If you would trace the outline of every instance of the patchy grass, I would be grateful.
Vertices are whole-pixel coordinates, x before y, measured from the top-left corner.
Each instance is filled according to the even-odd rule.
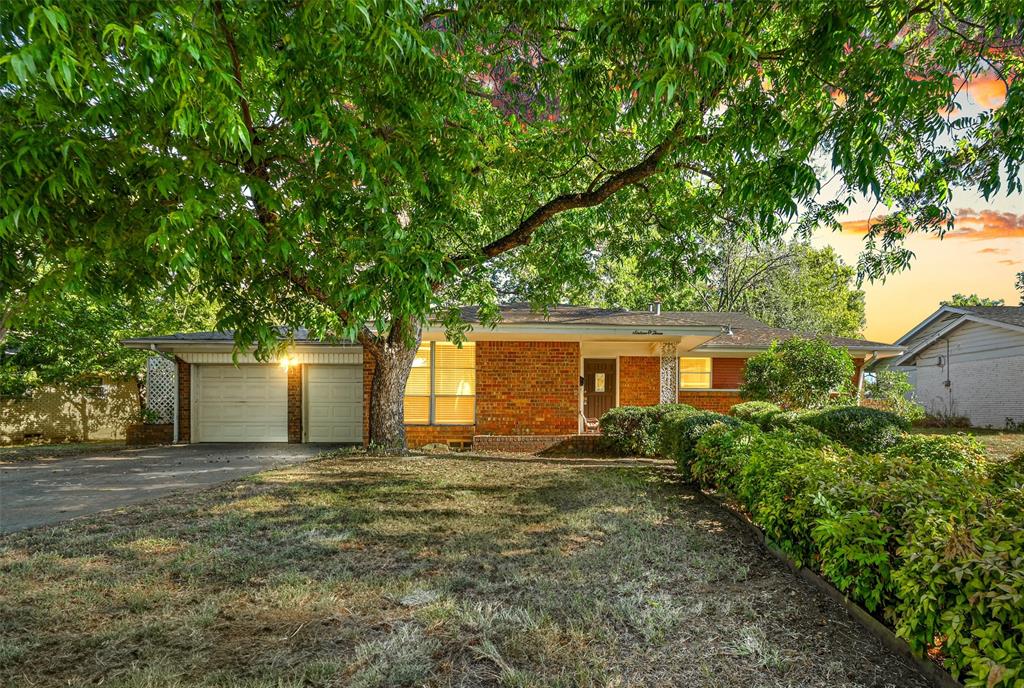
[[[664,464],[592,459],[516,459],[459,455],[393,459],[353,456],[329,458],[258,476],[209,491],[178,496],[57,527],[24,531],[0,540],[0,685],[209,686],[508,686],[924,686],[920,678],[884,650],[838,607],[797,580],[754,544],[717,507],[672,482],[672,470]]]
[[[985,445],[992,457],[997,460],[1005,460],[1020,452],[1024,452],[1024,431],[1010,431],[991,429],[980,429],[976,428],[968,429],[924,428],[915,428],[911,431],[919,434],[946,435],[964,433],[972,435]]]
[[[0,464],[23,460],[40,460],[64,458],[97,451],[125,449],[125,443],[122,439],[112,441],[101,441],[54,444],[36,444],[5,446],[0,446]]]

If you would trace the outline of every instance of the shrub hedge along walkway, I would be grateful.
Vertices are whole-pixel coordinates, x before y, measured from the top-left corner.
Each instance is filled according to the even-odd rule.
[[[759,401],[736,405],[728,417],[681,406],[618,410],[603,420],[608,436],[620,451],[655,447],[654,453],[674,459],[682,478],[731,497],[779,548],[797,562],[820,573],[840,590],[891,626],[915,651],[932,655],[969,686],[1024,686],[1024,453],[993,459],[979,442],[968,435],[936,436],[909,434],[907,421],[884,411],[853,406],[795,413]]]
[[[270,473],[212,491],[167,499],[51,528],[21,532],[0,541],[0,685],[209,686],[524,686],[915,687],[925,685],[917,675],[875,643],[845,612],[793,576],[745,535],[720,509],[679,483],[669,462],[448,456],[389,460],[342,456]]]

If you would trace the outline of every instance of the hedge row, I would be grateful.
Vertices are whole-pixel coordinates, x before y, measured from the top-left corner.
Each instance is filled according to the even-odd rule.
[[[1024,453],[1009,462],[989,463],[982,446],[970,436],[908,436],[903,420],[874,409],[841,408],[808,413],[786,413],[761,402],[737,405],[729,416],[686,409],[662,412],[657,441],[660,453],[675,460],[681,474],[705,487],[719,490],[735,499],[774,543],[796,561],[820,573],[843,592],[888,623],[919,653],[938,646],[949,670],[970,686],[1024,686]]]
[[[900,442],[910,428],[910,423],[906,418],[888,411],[859,406],[844,406],[808,411],[785,411],[773,404],[761,401],[739,403],[730,410],[731,415],[742,420],[753,423],[768,431],[780,428],[793,429],[801,424],[810,426],[820,431],[830,438],[850,448],[864,452],[874,452],[881,451]]]

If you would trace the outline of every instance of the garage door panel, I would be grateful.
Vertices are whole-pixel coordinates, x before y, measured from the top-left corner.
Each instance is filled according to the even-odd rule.
[[[287,442],[287,371],[279,366],[265,365],[202,365],[197,368],[198,381],[196,405],[198,442],[225,442],[248,441]]]
[[[309,442],[361,442],[363,409],[362,366],[342,365],[310,365],[305,367],[306,382],[307,438]]]

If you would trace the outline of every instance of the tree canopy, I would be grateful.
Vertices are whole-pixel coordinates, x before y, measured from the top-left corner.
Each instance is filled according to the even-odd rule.
[[[899,245],[907,231],[948,229],[950,188],[968,183],[987,194],[1018,189],[1023,152],[1020,17],[998,1],[854,3],[812,2],[480,1],[436,4],[414,0],[324,0],[311,4],[228,0],[10,1],[0,4],[0,239],[3,291],[38,295],[47,289],[19,273],[22,262],[42,260],[61,289],[198,284],[221,303],[220,324],[264,353],[276,343],[276,325],[305,326],[320,336],[358,337],[377,360],[373,398],[391,420],[371,412],[371,434],[383,423],[390,438],[401,432],[401,392],[423,320],[435,314],[458,336],[455,304],[477,302],[493,318],[492,272],[513,261],[567,277],[587,269],[586,253],[606,249],[666,265],[686,259],[708,229],[729,225],[747,237],[774,237],[791,228],[836,227],[836,216],[864,194],[891,209],[868,236],[861,273],[874,276],[906,264],[911,255]],[[956,92],[982,71],[996,73],[1009,87],[1003,108],[968,116],[956,111]],[[826,180],[835,197],[818,197]]]
[[[974,293],[967,295],[959,293],[955,293],[950,299],[941,301],[940,304],[946,306],[961,307],[984,306],[1001,306],[1005,304],[1004,299],[994,299],[986,297],[982,297]]]
[[[861,334],[865,318],[864,292],[856,286],[856,269],[844,263],[831,247],[817,249],[802,241],[752,243],[736,236],[711,243],[709,255],[695,254],[691,260],[673,270],[659,270],[653,265],[644,267],[634,255],[614,256],[606,252],[595,257],[593,271],[578,284],[555,286],[545,274],[529,268],[523,273],[499,274],[495,282],[502,298],[550,301],[562,295],[570,302],[586,305],[643,310],[653,301],[660,301],[667,310],[736,311],[745,313],[771,326],[829,335],[856,337]],[[539,285],[558,294],[539,296],[532,290]]]
[[[198,294],[184,294],[175,299],[152,295],[147,299],[100,299],[84,295],[66,295],[59,300],[33,305],[21,310],[0,352],[0,396],[18,396],[42,385],[58,385],[83,388],[97,385],[104,379],[140,379],[148,353],[122,347],[119,340],[130,337],[173,333],[184,330],[205,330],[213,326],[215,309]]]

